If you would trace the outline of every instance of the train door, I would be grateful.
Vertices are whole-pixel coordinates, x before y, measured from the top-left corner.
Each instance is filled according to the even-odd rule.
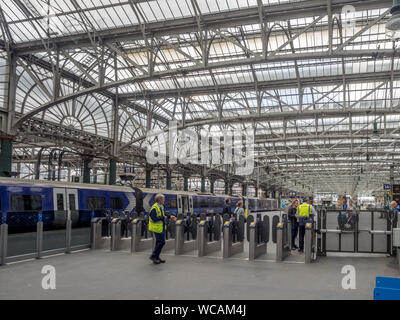
[[[76,189],[54,188],[53,193],[54,213],[55,211],[54,222],[56,224],[63,224],[68,217],[67,213],[70,214],[70,218],[74,224],[78,218],[79,214],[78,199],[78,192]]]
[[[66,205],[68,209],[68,214],[70,214],[70,220],[71,218],[73,224],[77,223],[79,219],[79,213],[78,190],[76,189],[67,189],[66,192]]]
[[[177,209],[178,215],[181,214],[183,214],[182,197],[181,195],[177,195]]]
[[[189,196],[189,210],[193,215],[194,211],[193,198],[192,196]]]
[[[53,191],[53,200],[54,206],[53,210],[56,212],[57,211],[66,211],[67,206],[66,205],[66,189],[64,188],[54,188]]]
[[[181,196],[182,200],[182,205],[183,213],[186,214],[189,212],[190,205],[189,204],[189,197],[187,196]]]

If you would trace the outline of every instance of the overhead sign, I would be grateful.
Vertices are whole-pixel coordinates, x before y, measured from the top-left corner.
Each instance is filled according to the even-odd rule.
[[[384,184],[383,188],[385,189],[383,190],[391,190],[391,185],[389,184]]]

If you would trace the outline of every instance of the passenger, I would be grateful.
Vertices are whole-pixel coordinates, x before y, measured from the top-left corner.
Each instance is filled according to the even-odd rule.
[[[298,248],[295,243],[296,238],[298,234],[299,226],[297,212],[297,208],[299,205],[299,203],[297,199],[296,199],[292,202],[292,206],[289,209],[288,214],[289,220],[290,218],[291,225],[292,231],[291,229],[292,235],[292,250],[294,250],[298,249]]]
[[[230,218],[232,216],[231,207],[231,201],[229,198],[225,200],[225,205],[223,209],[222,216],[226,214],[228,214]]]
[[[347,199],[345,198],[343,198],[342,205],[342,210],[343,210],[347,211],[348,209]]]
[[[308,199],[304,199],[303,204],[297,207],[297,212],[299,220],[299,252],[302,253],[304,252],[304,245],[305,229],[307,221],[310,219],[311,214],[313,214],[313,208],[311,204],[307,203],[307,200]],[[312,199],[311,197],[308,201],[312,203]]]
[[[155,248],[150,258],[153,262],[155,264],[165,263],[166,261],[161,259],[160,256],[162,250],[165,244],[166,234],[166,221],[168,217],[165,214],[164,210],[165,196],[161,194],[157,194],[155,198],[155,202],[151,209],[150,213],[149,222],[149,231],[153,232],[156,240]],[[170,215],[171,219],[175,222],[177,217]]]
[[[245,211],[243,207],[243,201],[239,201],[237,204],[237,207],[235,208],[234,215],[235,213],[238,217],[239,220],[240,216],[242,216],[246,219]]]

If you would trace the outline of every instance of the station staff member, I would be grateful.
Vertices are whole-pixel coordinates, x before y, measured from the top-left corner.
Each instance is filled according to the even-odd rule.
[[[154,233],[156,240],[155,248],[150,259],[155,264],[165,263],[165,260],[162,260],[160,257],[161,252],[165,244],[166,232],[166,221],[168,217],[165,215],[164,208],[165,200],[165,196],[161,194],[157,194],[155,198],[155,202],[150,211],[149,224],[149,228],[148,226],[149,231]],[[175,222],[177,217],[171,215],[171,219]]]
[[[309,220],[311,216],[315,211],[312,206],[313,200],[314,199],[310,198],[307,204],[307,199],[304,199],[304,203],[301,205],[297,207],[297,213],[299,221],[299,252],[304,252],[304,245],[305,229],[307,221]]]

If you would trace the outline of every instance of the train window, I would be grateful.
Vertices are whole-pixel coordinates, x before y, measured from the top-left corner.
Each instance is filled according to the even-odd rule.
[[[123,208],[123,200],[120,196],[119,198],[110,198],[110,205],[111,209],[120,210],[124,209]]]
[[[200,208],[208,208],[209,206],[207,199],[208,198],[203,197],[201,198],[200,199]]]
[[[168,208],[171,209],[176,209],[177,207],[177,203],[176,198],[171,198],[173,199],[169,199],[168,202]]]
[[[57,204],[57,211],[63,211],[64,209],[64,195],[62,194],[57,194],[57,200],[56,198]]]
[[[40,195],[22,195],[18,194],[20,195],[12,195],[11,198],[11,211],[41,211],[42,209],[42,199]]]
[[[69,194],[69,206],[71,211],[76,211],[76,205],[75,198],[75,194]]]
[[[217,208],[219,207],[219,203],[218,199],[214,198],[213,198],[211,202],[211,207],[213,208]]]
[[[92,210],[105,209],[106,207],[106,199],[103,197],[87,197],[86,201],[87,203],[87,208],[88,210]]]

